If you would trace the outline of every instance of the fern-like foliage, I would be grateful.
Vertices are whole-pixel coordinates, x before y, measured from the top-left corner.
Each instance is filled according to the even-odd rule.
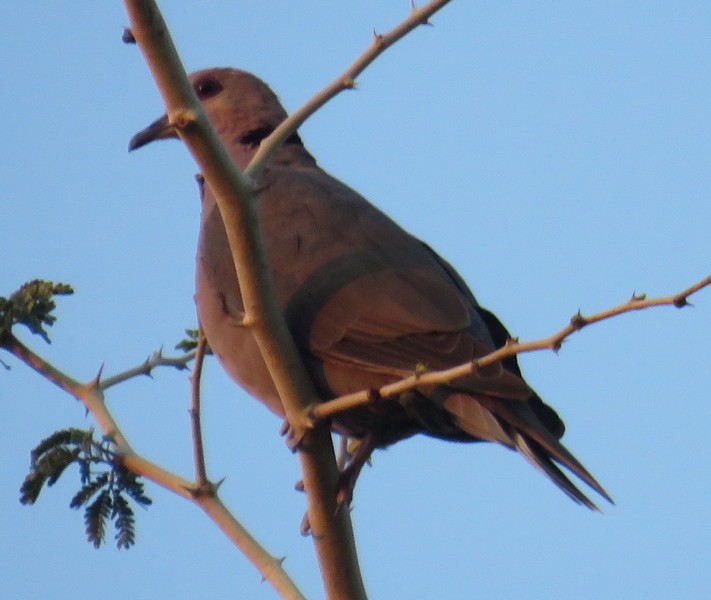
[[[175,349],[186,353],[194,350],[197,348],[199,339],[199,329],[193,328],[187,328],[185,331],[186,337],[175,345]],[[212,351],[209,346],[209,344],[206,344],[205,351],[205,355],[211,355]]]
[[[185,331],[186,337],[179,342],[175,345],[175,349],[184,352],[189,352],[197,348],[199,337],[199,330],[195,328],[186,328]]]
[[[106,521],[111,514],[112,506],[111,494],[107,489],[103,489],[98,495],[94,501],[86,507],[84,514],[85,527],[85,531],[88,541],[94,545],[97,549],[101,546],[105,539]]]
[[[56,306],[53,296],[73,294],[73,289],[68,284],[58,283],[42,280],[34,280],[24,284],[8,298],[0,297],[0,336],[4,333],[9,332],[14,325],[19,323],[26,326],[31,332],[40,336],[48,343],[50,342],[45,326],[52,326],[57,318],[51,314]]]
[[[45,485],[52,486],[71,464],[78,464],[81,487],[70,500],[70,508],[77,509],[84,507],[85,530],[88,541],[98,548],[104,543],[108,520],[113,521],[116,532],[115,537],[117,547],[127,549],[135,543],[135,520],[131,501],[143,507],[149,506],[152,502],[145,494],[143,484],[135,474],[125,469],[114,453],[110,439],[95,440],[92,432],[71,428],[55,432],[38,444],[31,453],[31,468],[20,489],[20,503],[33,505]]]

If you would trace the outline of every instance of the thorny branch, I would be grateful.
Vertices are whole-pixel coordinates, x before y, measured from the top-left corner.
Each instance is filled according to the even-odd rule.
[[[0,346],[28,365],[44,377],[82,402],[98,424],[104,435],[111,438],[115,446],[116,455],[126,469],[159,485],[195,503],[207,514],[232,542],[257,568],[265,580],[270,582],[282,597],[294,600],[304,600],[303,596],[284,570],[280,560],[270,555],[235,518],[222,503],[216,493],[216,486],[207,482],[191,482],[149,461],[134,451],[106,406],[103,387],[96,378],[85,385],[67,375],[43,359],[23,344],[10,331],[1,331],[0,336]]]
[[[695,284],[674,295],[648,299],[643,295],[634,294],[628,301],[619,305],[586,317],[579,312],[574,315],[566,326],[551,336],[534,341],[522,343],[512,339],[499,349],[465,364],[441,371],[418,373],[397,382],[386,385],[376,390],[365,390],[344,396],[316,405],[312,409],[312,419],[322,420],[349,409],[394,397],[410,389],[426,385],[447,384],[457,379],[474,373],[478,370],[517,354],[548,349],[557,352],[566,338],[588,325],[626,313],[656,306],[673,306],[680,308],[690,305],[687,298],[711,284],[711,274]]]
[[[279,562],[265,553],[256,559],[254,548],[245,549],[245,540],[249,536],[231,516],[214,494],[200,494],[197,486],[150,463],[135,453],[128,444],[105,406],[103,391],[109,387],[139,374],[149,374],[154,366],[168,364],[170,360],[183,361],[171,365],[181,369],[195,354],[189,353],[177,359],[150,358],[143,365],[110,378],[82,384],[68,377],[30,351],[8,332],[0,335],[0,345],[83,402],[99,423],[105,434],[113,436],[127,468],[199,504],[255,564],[284,597],[301,598],[297,589],[291,587],[291,594],[274,582],[274,573],[264,574],[272,568],[282,572]],[[640,296],[634,296],[628,302],[608,310],[586,317],[578,313],[566,327],[550,337],[527,343],[510,342],[500,349],[471,363],[442,372],[418,374],[375,391],[367,391],[342,397],[315,407],[313,417],[323,420],[336,412],[381,398],[391,397],[417,385],[445,383],[515,354],[545,349],[558,350],[564,339],[585,326],[623,313],[659,305],[686,306],[690,295],[711,284],[710,276],[674,296],[647,300]],[[370,47],[340,76],[290,117],[266,140],[247,171],[247,175],[254,176],[263,166],[272,152],[312,114],[327,101],[342,91],[354,87],[356,77],[383,51],[418,25],[427,23],[429,17],[449,1],[437,0],[420,9],[414,8],[409,18],[385,35],[376,34]],[[198,461],[196,448],[197,481],[201,481],[200,462],[204,471],[204,458]],[[199,398],[192,407],[199,412]]]
[[[269,137],[264,140],[245,171],[245,176],[256,177],[262,169],[274,151],[312,115],[320,108],[339,93],[356,87],[356,78],[383,52],[414,29],[421,25],[431,25],[429,18],[451,0],[434,0],[419,8],[415,7],[413,2],[410,15],[398,25],[385,34],[374,33],[371,44],[345,71],[293,113],[275,129]]]
[[[190,125],[178,128],[179,134],[199,166],[203,175],[215,194],[238,277],[247,320],[283,403],[288,420],[300,443],[298,455],[307,492],[309,519],[318,535],[313,539],[328,598],[365,598],[349,516],[345,511],[336,514],[333,490],[338,476],[329,428],[323,426],[307,429],[303,416],[315,397],[312,384],[285,323],[273,289],[255,208],[253,183],[238,170],[213,129],[187,78],[184,68],[163,18],[155,3],[149,0],[124,0],[133,34],[163,98],[170,121]]]
[[[195,350],[188,352],[176,357],[171,357],[163,356],[162,349],[152,353],[142,364],[98,381],[100,387],[104,390],[134,377],[143,375],[151,377],[154,368],[164,366],[173,367],[179,370],[186,370],[189,362],[195,358],[196,354]]]
[[[314,540],[328,598],[365,598],[349,517],[346,511],[336,511],[333,489],[339,477],[329,430],[323,425],[313,426],[306,417],[316,394],[286,325],[269,277],[269,269],[260,235],[253,199],[253,171],[245,175],[237,170],[212,128],[187,80],[184,69],[157,6],[148,0],[124,0],[131,23],[131,32],[146,60],[165,102],[170,121],[176,124],[180,136],[188,147],[214,192],[227,235],[239,281],[245,308],[245,320],[251,324],[254,336],[281,398],[298,449],[308,501],[309,520],[315,533]],[[354,73],[360,72],[384,49],[419,24],[426,23],[429,16],[447,2],[443,0],[433,0],[423,9],[413,9],[412,15],[388,36],[376,36],[373,50],[365,53],[360,62],[356,61]],[[325,97],[315,103],[319,106],[331,96]],[[352,87],[353,76],[346,87]]]
[[[191,376],[191,402],[190,413],[192,432],[196,483],[199,489],[206,486],[208,481],[205,462],[203,440],[201,423],[200,382],[202,374],[202,368],[207,345],[207,341],[201,328],[199,330],[198,345],[195,351],[195,362]]]

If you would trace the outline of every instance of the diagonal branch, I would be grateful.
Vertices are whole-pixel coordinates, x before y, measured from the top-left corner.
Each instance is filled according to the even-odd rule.
[[[103,390],[135,377],[143,375],[151,377],[154,368],[164,366],[174,367],[178,370],[183,370],[187,368],[187,364],[195,358],[196,353],[195,349],[176,357],[167,357],[162,354],[162,350],[158,350],[150,355],[142,364],[111,376],[100,380],[99,384]]]
[[[201,508],[235,545],[256,567],[264,579],[272,585],[282,598],[293,600],[305,600],[303,596],[284,570],[280,560],[270,555],[235,518],[222,503],[216,493],[216,486],[211,484],[203,485],[191,482],[166,470],[142,457],[134,451],[106,406],[103,389],[98,380],[83,384],[64,373],[43,359],[22,343],[9,330],[0,333],[0,346],[25,363],[45,378],[78,399],[92,415],[106,437],[110,437],[114,444],[116,456],[127,469],[193,502]]]
[[[131,23],[131,31],[146,60],[165,102],[169,119],[190,151],[215,194],[230,246],[245,309],[245,325],[250,326],[280,397],[297,446],[308,502],[308,515],[311,528],[316,534],[313,538],[328,598],[365,598],[348,511],[338,511],[334,492],[339,477],[330,432],[326,423],[314,424],[308,419],[309,408],[317,402],[317,396],[286,325],[274,291],[258,225],[254,197],[253,171],[246,176],[237,170],[206,117],[189,83],[164,21],[154,2],[147,0],[124,0]],[[358,73],[384,49],[420,23],[446,2],[435,0],[424,9],[414,9],[411,17],[387,36],[376,36],[375,47],[354,64],[353,73]],[[315,104],[320,105],[328,99],[327,94]]]
[[[22,361],[42,376],[82,402],[97,422],[104,435],[111,438],[115,446],[115,451],[127,468],[139,475],[144,476],[158,484],[187,498],[191,498],[192,483],[159,467],[136,454],[106,406],[103,391],[96,379],[88,383],[82,383],[61,371],[35,353],[8,331],[0,340],[0,346]]]
[[[678,308],[689,306],[688,297],[706,287],[711,285],[711,274],[695,284],[676,294],[668,296],[648,299],[643,295],[633,294],[629,301],[586,317],[579,312],[574,315],[566,326],[551,336],[534,341],[521,343],[511,339],[501,348],[468,363],[445,370],[414,375],[375,390],[365,390],[340,397],[313,407],[311,414],[315,421],[323,420],[350,409],[395,397],[408,390],[424,385],[443,385],[465,376],[470,375],[483,368],[518,354],[549,349],[557,352],[566,338],[588,325],[612,318],[619,315],[656,306],[674,306]]]
[[[355,88],[357,76],[361,73],[383,52],[418,26],[429,24],[429,18],[451,0],[434,0],[419,9],[413,3],[410,15],[398,25],[385,34],[375,34],[370,45],[345,71],[293,113],[275,129],[269,137],[264,140],[245,171],[245,175],[256,178],[272,155],[309,117],[330,100],[343,91]]]
[[[316,401],[316,395],[287,327],[276,299],[258,225],[252,183],[238,171],[207,119],[189,83],[164,21],[155,3],[148,0],[124,0],[131,23],[131,30],[147,62],[165,102],[170,120],[176,127],[215,194],[234,260],[245,309],[245,322],[249,324],[282,400],[287,417],[299,443],[298,452],[308,499],[309,520],[316,534],[313,538],[328,598],[365,598],[348,511],[337,511],[335,493],[338,474],[330,433],[326,423],[310,429],[305,417],[310,405]]]

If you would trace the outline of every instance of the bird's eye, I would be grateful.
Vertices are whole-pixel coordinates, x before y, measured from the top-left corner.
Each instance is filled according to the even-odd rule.
[[[206,78],[198,81],[194,84],[194,89],[199,99],[204,100],[220,93],[223,89],[222,85],[215,78]]]

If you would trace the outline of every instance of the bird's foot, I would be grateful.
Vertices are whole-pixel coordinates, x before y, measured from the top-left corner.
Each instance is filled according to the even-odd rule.
[[[368,462],[374,447],[373,443],[368,435],[360,441],[357,448],[348,461],[345,467],[340,470],[335,488],[335,509],[334,514],[338,514],[342,510],[349,510],[352,501],[356,483],[364,465]],[[301,522],[300,530],[303,535],[311,535],[312,532],[307,512]],[[295,489],[299,491],[306,490],[302,479],[295,484]]]
[[[283,422],[280,429],[280,435],[284,437],[288,448],[293,452],[297,450],[304,436],[309,431],[314,428],[315,424],[311,414],[310,410],[305,410],[298,416],[297,423],[293,424],[286,419]]]

